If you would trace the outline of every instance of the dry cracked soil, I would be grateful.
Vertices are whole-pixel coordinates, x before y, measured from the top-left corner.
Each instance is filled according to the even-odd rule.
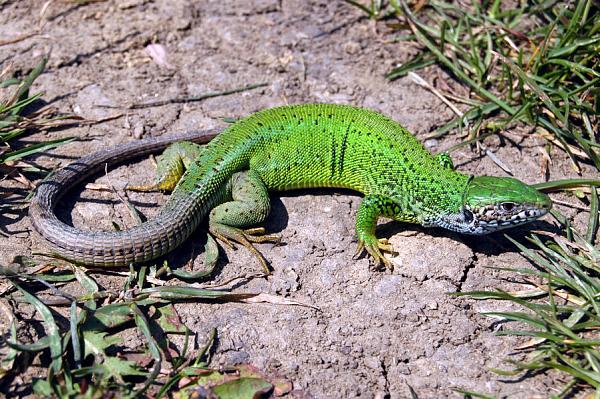
[[[453,117],[452,111],[431,93],[405,78],[390,82],[383,76],[394,66],[407,60],[419,50],[415,44],[396,40],[384,23],[375,23],[343,1],[267,0],[155,0],[102,1],[81,6],[68,1],[2,1],[0,17],[0,38],[10,38],[39,29],[38,35],[0,47],[0,65],[27,72],[44,53],[52,52],[46,71],[35,83],[34,92],[44,92],[44,99],[59,109],[92,120],[121,115],[107,122],[30,135],[24,141],[46,140],[73,135],[84,139],[36,157],[33,162],[50,168],[66,164],[83,155],[121,143],[174,132],[227,126],[223,119],[243,117],[261,109],[291,103],[330,102],[370,107],[396,119],[419,137],[431,152],[439,152],[461,141],[460,131],[438,139],[426,139],[426,135]],[[527,263],[501,234],[484,237],[464,237],[440,230],[383,222],[379,234],[390,239],[396,250],[394,271],[372,271],[367,258],[355,259],[354,216],[361,198],[355,192],[311,190],[272,195],[273,209],[265,228],[282,235],[283,246],[258,245],[275,270],[269,279],[254,279],[237,290],[272,293],[319,308],[262,304],[177,304],[177,309],[184,323],[203,338],[215,327],[220,337],[213,364],[249,363],[290,377],[296,388],[315,398],[409,398],[409,386],[422,398],[460,397],[452,388],[462,388],[500,397],[529,398],[550,396],[564,380],[558,375],[544,373],[526,378],[499,377],[488,369],[506,367],[503,358],[520,359],[523,355],[513,350],[524,340],[494,335],[505,327],[480,312],[516,309],[510,304],[453,297],[450,292],[490,289],[519,289],[511,274],[490,267],[527,267]],[[85,189],[73,192],[62,206],[61,216],[79,228],[112,230],[111,220],[125,227],[136,224],[124,204],[111,192]],[[516,177],[530,183],[542,180],[540,147],[545,143],[518,127],[486,143],[514,172]],[[15,256],[43,248],[43,241],[33,231],[25,213],[9,220],[4,228],[11,234],[0,239],[0,264],[9,265]],[[116,168],[95,180],[121,189],[127,184],[149,183],[155,170],[149,159]],[[247,251],[225,249],[226,259],[213,279],[217,282],[260,270],[256,261]],[[465,147],[453,153],[456,166],[465,173],[506,175],[490,158]],[[264,88],[188,103],[127,110],[129,104],[202,94],[265,82]],[[431,66],[420,74],[436,87],[465,95],[469,93],[442,70]],[[171,257],[200,266],[203,235],[201,230]],[[130,193],[131,200],[150,218],[168,196],[155,193]],[[556,152],[549,174],[552,179],[573,175],[565,156]],[[144,48],[152,43],[165,46],[168,66],[153,62]],[[95,276],[103,287],[119,289],[125,278],[99,274]],[[126,344],[133,348],[144,344],[143,335],[130,334]],[[20,376],[22,386],[45,372],[41,370]],[[564,208],[577,225],[587,217]],[[529,226],[536,229],[553,228],[548,219]],[[21,186],[15,180],[3,180],[3,190]],[[525,229],[512,232],[516,238],[525,235]]]

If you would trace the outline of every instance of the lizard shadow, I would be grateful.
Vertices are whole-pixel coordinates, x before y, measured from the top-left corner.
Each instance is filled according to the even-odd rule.
[[[202,264],[207,240],[208,218],[205,219],[198,228],[175,250],[151,263],[160,266],[165,260],[171,269],[180,269],[192,273],[207,271],[202,266],[196,267],[198,263]],[[81,183],[69,190],[69,194],[61,199],[55,209],[55,213],[60,220],[69,225],[73,226],[74,209],[78,203],[92,203],[110,207],[122,202],[117,198],[96,198],[84,197],[85,184]],[[278,233],[284,230],[288,225],[289,217],[286,207],[278,196],[271,196],[271,211],[263,224],[269,233]],[[142,221],[152,218],[144,216],[145,210],[158,208],[155,201],[149,200],[145,201],[136,199],[127,199],[136,209]],[[229,261],[224,250],[220,248],[217,263],[206,276],[194,280],[206,280],[220,274]],[[94,226],[94,214],[88,214],[83,216],[84,231],[102,231],[107,229],[89,229],[88,226]],[[284,241],[277,245],[285,245]],[[114,197],[114,193],[110,194]]]
[[[273,196],[270,196],[271,210],[267,218],[264,223],[265,226],[269,232],[279,233],[286,229],[289,223],[289,214],[284,204],[281,199],[281,195],[277,195]]]
[[[524,226],[515,228],[508,230],[493,233],[486,236],[463,236],[460,240],[476,252],[484,254],[488,256],[496,256],[502,253],[511,252],[517,253],[519,250],[508,237],[518,242],[526,248],[531,249],[538,249],[536,245],[530,242],[527,237],[531,235],[532,231],[536,231],[536,235],[540,232],[545,232],[549,234],[560,234],[560,230],[554,225],[545,221],[536,221]]]
[[[4,394],[6,398],[11,397],[33,397],[33,384],[24,384],[20,383],[14,384],[15,380],[19,381],[20,377],[36,360],[44,362],[48,365],[52,360],[49,351],[43,351],[40,356],[34,352],[23,351],[18,353],[18,356],[13,366],[12,372],[4,374],[0,387],[0,394]],[[33,331],[34,335],[38,337],[43,337],[47,335],[42,321],[25,317],[20,321],[25,322],[29,329]],[[6,349],[6,343],[2,341],[8,340],[9,334],[7,333],[0,337],[0,347]],[[24,338],[21,335],[20,339]]]
[[[204,256],[204,247],[207,241],[207,223],[203,222],[191,236],[180,245],[178,249],[158,258],[154,261],[146,263],[147,266],[156,265],[159,269],[166,261],[170,269],[180,269],[190,273],[204,272],[204,269],[196,270],[196,258]],[[69,225],[74,226],[73,220],[74,210],[78,204],[92,203],[110,208],[122,202],[113,193],[110,194],[113,198],[98,198],[84,197],[85,183],[81,183],[70,189],[67,195],[60,200],[54,211],[60,220]],[[142,222],[153,217],[144,215],[148,210],[160,208],[153,199],[143,200],[129,198],[128,200],[135,208]],[[209,279],[220,273],[223,267],[228,263],[223,251],[221,251],[216,265],[205,277],[193,280],[198,281]],[[94,224],[94,214],[83,214],[83,231],[111,231],[107,229],[90,229]],[[132,227],[130,219],[126,227]]]
[[[508,236],[517,241],[529,249],[536,249],[537,247],[526,239],[533,230],[537,232],[546,232],[550,234],[560,234],[560,230],[555,225],[543,220],[536,220],[534,222],[482,236],[460,234],[443,228],[428,228],[415,224],[411,224],[394,221],[383,222],[377,226],[377,236],[381,238],[389,238],[408,229],[426,234],[433,237],[445,237],[463,243],[477,253],[489,256],[496,256],[508,252],[519,252],[518,248],[506,237]],[[287,211],[280,197],[295,197],[307,195],[348,195],[355,196],[359,193],[352,190],[319,188],[321,189],[302,189],[284,192],[271,196],[272,210],[265,223],[268,231],[280,232],[287,227],[289,219]]]
[[[19,223],[27,214],[27,209],[25,205],[25,199],[28,193],[25,189],[10,189],[0,188],[0,197],[4,197],[2,201],[2,206],[0,209],[0,236],[5,235],[13,235],[27,232],[27,230],[9,230],[8,226]]]
[[[208,272],[208,274],[194,281],[209,280],[222,273],[224,268],[230,263],[226,253],[223,249],[221,243],[218,243],[219,247],[219,255],[216,265],[210,270],[206,269],[206,264],[199,269],[195,267],[197,263],[202,263],[205,255],[205,248],[208,238],[208,218],[205,219],[198,228],[175,250],[161,258],[158,259],[157,263],[164,259],[168,262],[169,266],[173,269],[185,270],[187,272],[196,273],[204,271]],[[264,226],[268,233],[280,233],[287,227],[289,219],[289,215],[285,206],[278,196],[273,196],[270,198],[271,204],[271,211],[265,221],[258,226]],[[247,250],[238,244],[237,250],[242,251]],[[286,242],[282,242],[276,245],[285,246]],[[268,262],[269,260],[268,255],[264,255]]]
[[[113,206],[123,202],[115,197],[114,193],[110,193],[114,198],[98,198],[84,197],[83,194],[86,189],[83,183],[72,188],[65,197],[61,198],[54,210],[55,213],[60,220],[70,225],[73,225],[73,211],[78,203],[81,204],[90,203],[108,206]],[[128,202],[135,207],[143,222],[148,218],[144,215],[144,211],[150,209],[157,208],[156,202],[151,199],[144,200],[128,198]],[[89,214],[84,216],[86,226],[93,225],[93,219],[94,215]],[[116,191],[120,193],[121,189]]]
[[[464,235],[440,228],[427,228],[417,225],[390,221],[377,226],[377,237],[388,238],[408,229],[426,234],[433,237],[444,237],[461,242],[477,253],[493,256],[508,252],[518,252],[518,250],[504,234],[508,235],[528,248],[537,248],[525,239],[531,230],[546,231],[550,233],[558,233],[557,227],[545,221],[536,221],[523,226],[482,236],[474,236]],[[303,189],[277,193],[270,196],[271,210],[263,225],[269,233],[280,233],[288,227],[289,221],[289,213],[281,198],[286,197],[296,197],[306,195],[357,195],[355,191],[340,189]],[[198,263],[197,258],[204,256],[204,246],[207,242],[208,218],[205,219],[192,235],[176,250],[158,259],[155,264],[161,264],[163,260],[167,261],[171,268],[196,272],[194,264]],[[81,198],[85,186],[81,184],[70,190],[71,195],[63,199],[56,209],[57,216],[65,222],[72,225],[72,212],[77,202],[91,202],[100,204],[113,205],[119,203],[119,199]],[[220,248],[218,261],[213,269],[203,279],[209,279],[220,274],[229,261],[224,251]],[[129,199],[133,205],[145,209],[156,208],[155,202]],[[142,220],[147,219],[142,215]],[[92,219],[88,215],[87,220]],[[285,245],[284,241],[279,245]]]
[[[440,228],[427,228],[417,225],[410,225],[394,221],[387,222],[378,226],[378,237],[387,238],[406,230],[407,225],[412,230],[434,237],[445,237],[463,243],[475,252],[481,254],[488,256],[496,256],[508,252],[519,252],[518,248],[506,237],[508,236],[520,243],[528,249],[534,249],[538,247],[531,243],[525,238],[530,234],[532,230],[538,231],[542,231],[555,234],[561,232],[557,227],[548,222],[537,220],[526,225],[481,236],[461,234]]]

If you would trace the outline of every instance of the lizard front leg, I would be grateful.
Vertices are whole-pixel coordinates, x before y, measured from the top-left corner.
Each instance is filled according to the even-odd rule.
[[[251,243],[272,242],[279,242],[280,237],[272,234],[264,234],[264,228],[257,228],[243,229],[264,222],[270,211],[270,201],[267,189],[260,177],[255,171],[250,170],[234,174],[231,179],[232,200],[219,205],[212,210],[209,217],[209,232],[231,247],[232,241],[242,245],[252,252],[258,259],[266,273],[271,274],[267,262],[260,252]]]
[[[151,185],[135,186],[129,186],[128,189],[134,191],[151,191],[155,190],[168,191],[172,191],[179,181],[190,164],[196,160],[203,152],[205,146],[189,142],[184,141],[174,143],[167,147],[163,153],[158,157],[155,183]]]
[[[449,154],[450,153],[444,152],[440,153],[438,153],[435,157],[435,159],[438,163],[441,166],[447,169],[451,170],[455,170],[455,167],[452,159]]]
[[[377,267],[382,263],[391,270],[393,270],[393,265],[389,259],[383,256],[383,252],[394,253],[393,248],[386,239],[378,239],[375,234],[377,222],[380,216],[389,217],[397,220],[401,218],[401,209],[395,202],[383,196],[375,195],[368,195],[363,200],[359,207],[356,218],[356,231],[358,239],[358,245],[356,255],[359,255],[364,249],[374,260]]]

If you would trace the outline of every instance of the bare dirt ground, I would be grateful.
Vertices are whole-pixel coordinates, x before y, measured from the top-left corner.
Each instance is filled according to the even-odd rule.
[[[374,108],[396,119],[421,138],[452,117],[452,112],[438,99],[406,78],[391,83],[383,77],[395,64],[405,61],[418,50],[410,43],[394,42],[385,25],[369,21],[356,9],[340,1],[277,0],[161,1],[136,0],[103,2],[80,6],[56,0],[40,19],[43,1],[5,1],[0,14],[0,38],[10,38],[40,28],[40,35],[0,48],[0,67],[10,64],[26,72],[42,54],[52,50],[48,68],[33,87],[57,108],[94,120],[122,113],[122,117],[98,125],[29,136],[30,141],[76,135],[86,139],[34,159],[46,167],[63,165],[84,154],[128,141],[180,131],[226,125],[223,117],[241,117],[265,108],[290,103],[333,102]],[[487,369],[506,366],[502,362],[522,340],[493,335],[505,327],[479,312],[508,309],[510,305],[450,297],[448,292],[501,288],[510,290],[520,286],[498,279],[512,276],[487,267],[522,267],[527,265],[502,234],[479,238],[463,237],[439,230],[427,230],[411,225],[385,224],[379,234],[390,238],[398,253],[395,271],[371,272],[368,259],[355,260],[354,216],[361,197],[349,192],[305,191],[273,195],[273,211],[265,227],[281,234],[285,246],[260,245],[260,249],[270,261],[275,272],[268,280],[256,279],[238,290],[269,292],[318,307],[321,311],[300,307],[257,304],[177,304],[183,321],[203,338],[215,326],[220,337],[214,364],[251,363],[283,374],[316,398],[410,398],[409,384],[421,398],[459,397],[451,389],[458,387],[502,397],[519,398],[548,397],[562,381],[543,374],[524,379],[500,377]],[[77,227],[112,230],[111,219],[127,227],[135,224],[124,205],[111,193],[85,190],[74,193],[61,213]],[[526,182],[541,181],[541,142],[517,130],[505,133],[508,140],[489,139],[488,146]],[[14,256],[42,248],[42,240],[32,232],[27,215],[5,225],[11,236],[0,239],[0,264],[9,264]],[[217,91],[263,82],[269,83],[265,88],[189,104],[178,104],[128,111],[122,108],[130,104]],[[96,181],[120,187],[151,181],[154,171],[151,161],[147,160],[111,171]],[[226,250],[227,260],[214,278],[217,282],[259,270],[257,262],[245,251]],[[459,169],[474,174],[506,175],[490,159],[465,148],[452,154]],[[131,194],[131,198],[149,218],[167,198],[159,194]],[[432,67],[422,77],[440,88],[467,94],[442,71]],[[166,47],[170,69],[156,65],[143,49],[152,42]],[[199,233],[175,255],[192,260],[201,249],[203,233]],[[425,141],[431,152],[439,152],[462,140],[456,132],[442,139]],[[556,153],[549,178],[556,179],[572,173],[562,154]],[[118,288],[124,280],[95,275],[102,285]],[[539,221],[531,228],[552,229],[549,221]],[[132,347],[143,344],[142,336],[127,340]],[[22,384],[30,383],[32,375],[24,375]],[[516,230],[513,236],[522,237],[526,230]],[[571,211],[576,223],[582,218]]]

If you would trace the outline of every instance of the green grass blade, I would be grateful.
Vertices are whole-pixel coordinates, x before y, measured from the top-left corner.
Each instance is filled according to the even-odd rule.
[[[49,150],[71,142],[76,139],[68,136],[67,138],[59,139],[40,143],[25,147],[21,149],[15,151],[9,152],[0,156],[0,164],[9,161],[14,161],[31,155]]]
[[[596,179],[565,179],[561,180],[557,180],[534,184],[531,186],[538,190],[544,192],[549,192],[573,188],[579,188],[592,186],[593,187],[600,187],[600,180]]]
[[[432,57],[428,57],[421,53],[411,60],[396,68],[392,69],[389,73],[385,75],[386,78],[392,81],[405,76],[410,72],[419,69],[426,67],[435,63],[435,59]]]
[[[137,305],[131,304],[130,306],[137,326],[143,334],[147,341],[150,352],[154,361],[154,364],[151,372],[141,388],[135,392],[134,397],[142,395],[156,379],[161,370],[162,362],[162,356],[157,342],[152,335],[148,321],[146,317]]]
[[[598,229],[599,216],[598,211],[599,211],[598,198],[598,193],[597,188],[593,187],[591,190],[590,213],[589,217],[588,226],[586,234],[586,241],[593,245],[595,242]]]
[[[55,374],[59,374],[62,368],[62,347],[59,329],[49,308],[45,305],[36,297],[19,286],[15,281],[11,280],[11,282],[23,295],[28,302],[34,306],[36,310],[40,313],[43,319],[50,349],[51,363],[50,367],[52,372]]]
[[[29,97],[29,91],[33,83],[41,74],[44,70],[48,60],[48,56],[44,56],[40,62],[29,74],[23,81],[20,87],[17,96],[17,100],[21,101]],[[17,111],[18,114],[24,106]]]

